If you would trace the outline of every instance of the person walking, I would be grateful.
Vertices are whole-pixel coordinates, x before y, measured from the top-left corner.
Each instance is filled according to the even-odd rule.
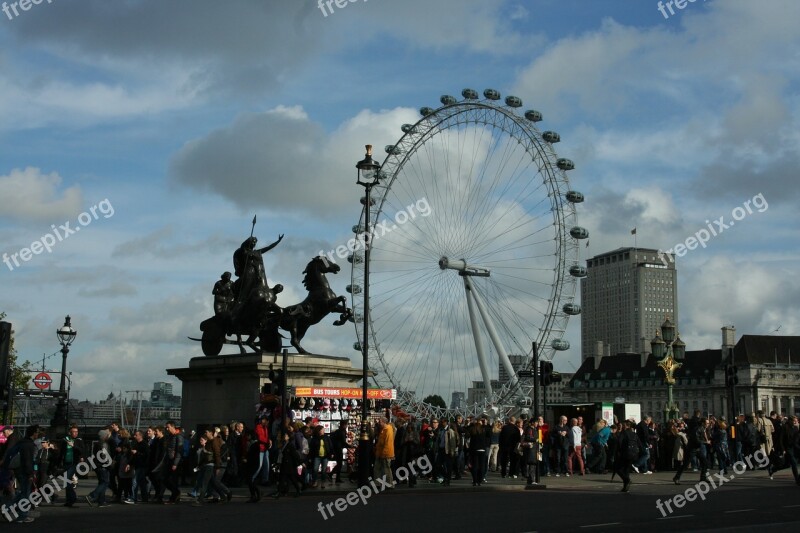
[[[255,435],[259,445],[259,468],[254,475],[260,476],[260,481],[263,486],[269,484],[269,472],[270,468],[269,457],[269,451],[272,445],[270,439],[268,425],[268,416],[262,415],[255,429]]]
[[[301,458],[299,453],[293,443],[293,439],[291,433],[291,429],[279,436],[281,444],[277,457],[277,461],[280,466],[280,471],[278,483],[275,491],[271,496],[277,500],[280,496],[287,494],[289,489],[290,483],[295,490],[294,496],[299,497],[301,490],[301,484],[298,473],[298,468],[301,463]]]
[[[336,463],[332,473],[335,484],[342,484],[341,472],[347,457],[347,450],[356,448],[352,444],[348,443],[348,420],[342,420],[339,425],[338,429],[331,434],[331,440],[333,448],[332,452]]]
[[[517,460],[513,457],[516,447],[520,442],[521,436],[516,424],[516,418],[511,416],[501,430],[499,437],[499,457],[501,476],[503,479],[508,475],[517,478],[516,466]]]
[[[385,476],[386,482],[390,483],[390,488],[394,488],[393,477],[391,467],[391,462],[395,457],[394,443],[395,429],[387,417],[382,417],[376,430],[378,434],[375,450],[375,460],[374,477],[379,480]]]
[[[619,475],[623,482],[622,492],[629,492],[631,483],[630,471],[634,462],[638,460],[641,452],[640,442],[634,430],[635,423],[629,419],[623,422],[623,430],[618,438],[617,455],[614,462],[614,470],[615,474]]]
[[[585,475],[585,468],[582,453],[582,448],[581,441],[583,432],[576,417],[571,420],[571,426],[569,435],[571,439],[568,457],[567,470],[567,475],[569,476],[573,474],[573,463],[577,460],[580,470],[581,476]]]
[[[183,457],[184,440],[181,432],[173,421],[168,421],[165,425],[165,444],[166,464],[163,473],[163,478],[162,497],[165,489],[170,490],[170,499],[164,502],[166,504],[177,504],[180,500],[180,490],[178,484],[179,470]]]
[[[132,488],[132,503],[148,502],[149,489],[147,477],[149,461],[149,446],[145,439],[144,433],[140,430],[135,430],[131,447],[131,463],[134,473]]]
[[[79,428],[74,425],[69,428],[68,434],[63,439],[59,448],[59,458],[58,462],[63,470],[67,480],[66,485],[66,498],[65,507],[71,507],[76,503],[77,499],[75,488],[76,484],[73,480],[76,475],[76,468],[78,464],[85,461],[85,451],[82,439],[78,438]]]
[[[492,424],[490,436],[490,447],[488,457],[488,470],[494,472],[498,471],[499,440],[499,439],[503,424],[498,420]]]
[[[97,479],[97,487],[89,494],[85,498],[87,503],[91,506],[105,507],[109,505],[106,501],[106,490],[108,489],[110,476],[109,467],[99,463],[95,465],[95,472]],[[99,449],[96,455],[104,454],[110,458],[111,456],[109,441],[111,436],[111,431],[107,429],[103,429],[98,432],[98,445]]]
[[[486,473],[484,469],[486,464],[486,453],[491,441],[491,429],[487,424],[487,419],[482,417],[470,425],[467,433],[469,440],[470,459],[472,476],[473,481],[472,486],[481,486],[485,479]]]
[[[12,466],[18,486],[18,491],[14,503],[18,504],[23,501],[30,501],[32,490],[32,484],[36,473],[34,467],[34,461],[36,450],[35,440],[39,437],[40,429],[38,425],[32,425],[27,428],[25,432],[25,437],[7,451],[6,457],[10,459],[10,464],[14,465],[15,462],[12,456],[17,455],[19,459],[19,466],[15,468]],[[15,507],[19,510],[19,515],[14,521],[18,523],[29,523],[34,521],[33,517],[29,515],[29,511],[22,509],[22,504]]]
[[[309,455],[311,459],[311,488],[317,488],[319,479],[319,487],[324,490],[328,475],[327,470],[328,463],[330,459],[335,459],[335,452],[331,438],[326,434],[324,426],[321,425],[314,428],[312,438],[309,444]]]

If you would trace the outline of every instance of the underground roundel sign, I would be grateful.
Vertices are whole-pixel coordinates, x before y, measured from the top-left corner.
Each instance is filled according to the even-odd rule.
[[[35,387],[41,390],[44,390],[49,388],[52,382],[50,375],[44,372],[40,372],[32,380]]]

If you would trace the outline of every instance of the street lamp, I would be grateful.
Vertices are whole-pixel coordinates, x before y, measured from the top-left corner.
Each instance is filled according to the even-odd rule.
[[[371,239],[370,211],[371,205],[371,189],[377,184],[380,177],[380,166],[372,157],[372,145],[366,145],[366,153],[364,159],[356,163],[357,173],[357,184],[365,187],[364,209],[365,219],[364,236],[364,298],[362,352],[363,359],[362,370],[362,402],[361,425],[358,450],[359,470],[359,487],[368,485],[370,457],[370,443],[368,431],[368,374],[369,370],[368,361],[369,337],[369,275]]]
[[[659,332],[657,329],[655,338],[651,342],[651,347],[654,357],[658,360],[657,364],[665,372],[665,378],[668,388],[668,398],[664,410],[665,422],[679,417],[679,410],[673,399],[673,386],[675,382],[674,372],[683,365],[681,361],[685,358],[685,344],[675,332],[675,326],[667,317],[661,327]]]
[[[53,419],[51,423],[51,429],[55,437],[61,435],[66,432],[66,427],[68,423],[67,417],[66,390],[66,365],[69,348],[75,339],[77,332],[71,325],[71,317],[67,315],[63,326],[57,330],[57,337],[61,345],[62,361],[62,366],[59,390],[59,395]]]

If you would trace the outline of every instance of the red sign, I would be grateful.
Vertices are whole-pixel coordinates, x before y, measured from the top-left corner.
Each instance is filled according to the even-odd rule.
[[[312,396],[327,398],[347,398],[362,399],[362,388],[335,388],[313,387],[294,387],[294,393],[295,397]],[[368,399],[383,399],[392,400],[396,399],[396,389],[367,389],[367,395]]]
[[[35,387],[41,390],[49,389],[52,382],[50,375],[44,372],[39,372],[32,380]]]

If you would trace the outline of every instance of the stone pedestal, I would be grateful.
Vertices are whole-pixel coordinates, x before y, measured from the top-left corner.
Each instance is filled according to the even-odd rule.
[[[167,373],[180,379],[182,383],[182,409],[181,424],[188,429],[195,429],[200,425],[229,423],[234,420],[240,420],[251,426],[255,415],[261,387],[269,381],[270,363],[275,371],[281,370],[282,354],[237,354],[231,355],[192,357],[187,368],[167,369]],[[354,368],[349,358],[314,354],[302,355],[289,353],[287,363],[287,385],[294,387],[353,387],[361,380],[362,368]]]

